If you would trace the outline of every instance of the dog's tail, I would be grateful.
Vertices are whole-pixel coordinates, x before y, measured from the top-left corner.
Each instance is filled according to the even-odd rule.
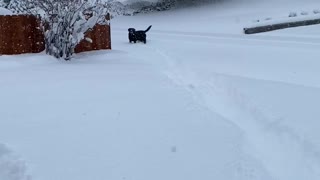
[[[145,31],[145,33],[149,31],[151,29],[152,25],[150,25]]]

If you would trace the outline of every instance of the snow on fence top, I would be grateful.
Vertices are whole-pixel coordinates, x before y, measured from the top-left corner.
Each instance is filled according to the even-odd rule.
[[[318,10],[314,10],[313,13],[303,12],[302,12],[298,15],[297,13],[293,12],[292,12],[286,17],[279,18],[275,19],[270,18],[266,18],[262,20],[257,20],[250,24],[249,24],[243,29],[245,34],[252,34],[271,31],[276,30],[295,27],[302,26],[306,26],[311,25],[320,24],[320,11]]]
[[[0,15],[13,15],[13,14],[10,10],[0,7]]]
[[[320,19],[320,14],[311,14],[309,15],[307,14],[299,16],[292,15],[290,18],[291,13],[287,16],[289,17],[285,17],[274,19],[270,18],[266,18],[262,20],[257,20],[252,23],[247,25],[247,28],[252,28],[256,27],[272,25],[275,24],[288,23],[302,21],[312,20],[316,19]]]

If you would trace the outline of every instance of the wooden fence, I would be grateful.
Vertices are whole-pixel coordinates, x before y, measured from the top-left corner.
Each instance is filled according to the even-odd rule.
[[[27,15],[16,15],[12,16],[0,16],[0,54],[4,54],[8,55],[28,53],[37,53],[41,52],[45,50],[44,34],[40,27],[40,21],[35,16]],[[109,25],[101,25],[97,24],[92,31],[88,31],[84,36],[92,39],[92,43],[85,40],[83,40],[79,43],[75,49],[75,52],[78,53],[86,51],[106,49],[111,49],[111,33]],[[110,18],[109,14],[106,18]]]
[[[43,33],[39,27],[40,23],[35,16],[23,15],[25,16],[17,15],[12,16],[0,16],[0,54],[6,54],[10,55],[14,54],[31,53],[39,53],[45,49],[44,41],[44,37]]]
[[[111,49],[111,35],[110,26],[108,25],[102,25],[96,24],[93,29],[92,31],[88,31],[85,35],[85,37],[89,38],[93,41],[91,42],[86,41],[88,40],[83,40],[77,45],[75,49],[75,53],[78,53],[88,51],[106,49]]]

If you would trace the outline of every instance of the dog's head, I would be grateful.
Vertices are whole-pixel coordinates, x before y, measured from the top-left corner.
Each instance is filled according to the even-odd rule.
[[[128,30],[129,34],[133,34],[137,31],[133,28],[129,28]]]

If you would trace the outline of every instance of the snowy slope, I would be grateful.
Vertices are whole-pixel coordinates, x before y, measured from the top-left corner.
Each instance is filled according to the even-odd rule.
[[[118,17],[111,22],[112,30],[113,50],[79,54],[73,62],[61,62],[45,55],[0,56],[0,142],[7,146],[0,146],[0,179],[11,180],[58,180],[97,180],[108,179],[171,180],[182,179],[186,180],[207,179],[236,180],[299,180],[303,179],[316,180],[320,175],[320,145],[319,120],[320,90],[318,52],[320,47],[319,26],[304,27],[250,36],[241,34],[243,26],[253,20],[269,16],[282,17],[292,11],[301,11],[320,7],[318,1],[256,1],[242,0],[235,4],[225,3],[131,17]],[[150,24],[154,25],[148,34],[148,44],[128,44],[126,28],[131,27],[143,30]]]

